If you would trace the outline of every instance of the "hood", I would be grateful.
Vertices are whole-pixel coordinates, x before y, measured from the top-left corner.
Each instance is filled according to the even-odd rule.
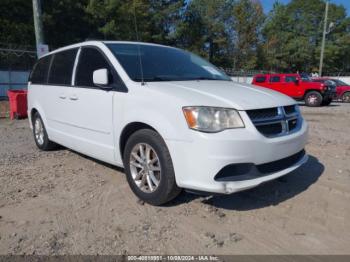
[[[162,82],[148,82],[147,86],[153,90],[178,99],[182,100],[183,106],[206,106],[227,107],[234,108],[238,110],[246,110],[291,105],[297,103],[293,99],[278,92],[269,89],[241,83],[226,81],[200,80],[198,81],[184,81]]]

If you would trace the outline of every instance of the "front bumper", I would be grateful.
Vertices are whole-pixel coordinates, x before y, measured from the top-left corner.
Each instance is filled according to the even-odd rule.
[[[299,131],[288,135],[272,138],[268,138],[259,133],[255,127],[251,122],[245,112],[240,112],[246,126],[245,128],[228,130],[219,133],[209,134],[189,130],[192,136],[191,142],[180,141],[176,140],[166,140],[173,162],[176,177],[176,181],[179,187],[195,190],[216,193],[223,193],[228,194],[248,189],[259,185],[260,184],[287,174],[299,167],[309,159],[306,154],[292,164],[272,172],[259,175],[236,181],[219,181],[215,180],[215,176],[225,167],[232,164],[251,163],[255,165],[261,165],[283,159],[291,156],[303,150],[307,140],[307,124],[304,120]]]
[[[323,93],[323,98],[326,99],[335,99],[337,98],[337,94],[336,91],[330,90],[332,91],[327,91]]]

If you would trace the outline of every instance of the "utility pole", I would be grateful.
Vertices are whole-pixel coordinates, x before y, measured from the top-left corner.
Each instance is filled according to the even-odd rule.
[[[33,6],[33,10],[34,24],[36,41],[36,45],[38,56],[39,57],[42,52],[40,50],[44,44],[44,41],[42,21],[41,16],[42,18],[41,1],[39,0],[32,0]]]
[[[329,2],[330,1],[326,0],[325,14],[324,23],[323,34],[321,48],[320,58],[319,71],[319,75],[321,78],[322,74],[323,65],[324,51],[326,38],[327,30],[328,11],[329,6]]]

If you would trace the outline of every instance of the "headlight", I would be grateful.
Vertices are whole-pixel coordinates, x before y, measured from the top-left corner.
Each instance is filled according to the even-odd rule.
[[[205,132],[218,132],[222,131],[226,129],[239,128],[243,128],[244,124],[237,110],[233,109],[213,107],[196,106],[194,107],[184,107],[183,110],[189,128],[200,131]]]

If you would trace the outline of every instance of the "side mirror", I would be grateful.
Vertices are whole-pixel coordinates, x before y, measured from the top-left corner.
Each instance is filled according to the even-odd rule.
[[[102,68],[102,69],[95,70],[93,73],[93,83],[97,86],[101,88],[108,89],[106,88],[110,88],[106,86],[109,84],[108,71],[106,68]]]
[[[297,79],[293,82],[297,85],[299,84],[299,79]]]

